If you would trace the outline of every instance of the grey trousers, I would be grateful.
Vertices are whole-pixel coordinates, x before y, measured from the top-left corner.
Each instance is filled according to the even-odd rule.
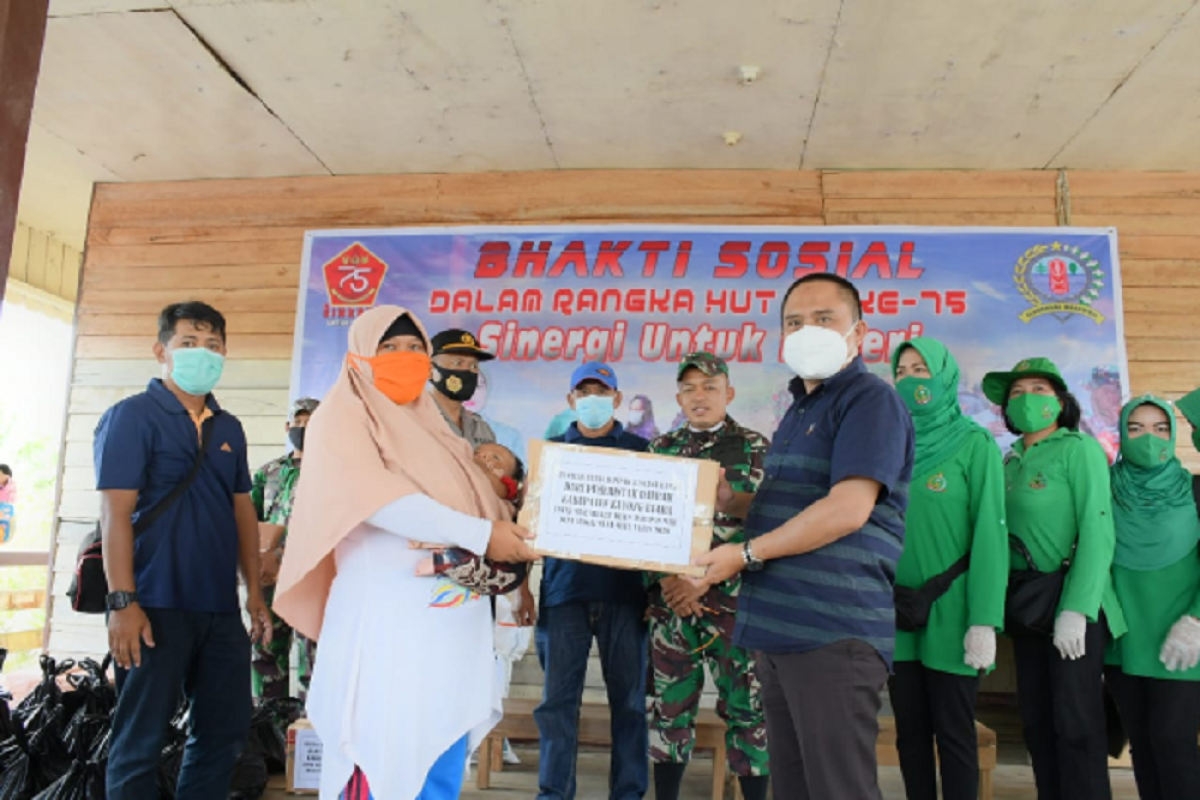
[[[772,783],[774,797],[795,800],[881,800],[875,754],[882,689],[888,678],[887,666],[872,646],[857,639],[840,641],[802,654],[755,653],[766,719]]]

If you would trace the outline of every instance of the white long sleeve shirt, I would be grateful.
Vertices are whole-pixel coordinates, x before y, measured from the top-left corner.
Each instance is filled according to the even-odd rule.
[[[430,767],[442,753],[466,734],[474,747],[500,718],[501,700],[494,674],[491,612],[487,600],[441,577],[417,577],[417,562],[429,553],[409,548],[410,541],[421,541],[485,552],[491,532],[491,522],[449,509],[424,495],[409,495],[379,510],[338,545],[335,553],[337,572],[326,609],[307,708],[309,717],[324,745],[320,797],[335,800],[350,778],[356,765],[363,770],[376,798],[410,800],[419,794]]]

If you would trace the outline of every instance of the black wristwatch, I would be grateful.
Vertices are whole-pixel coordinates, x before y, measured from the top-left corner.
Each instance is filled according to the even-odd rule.
[[[744,570],[751,572],[757,572],[762,570],[765,565],[764,561],[754,556],[751,547],[751,543],[748,539],[743,545],[742,553],[745,565]]]
[[[113,591],[106,595],[106,608],[110,611],[118,611],[126,608],[138,600],[136,592]]]

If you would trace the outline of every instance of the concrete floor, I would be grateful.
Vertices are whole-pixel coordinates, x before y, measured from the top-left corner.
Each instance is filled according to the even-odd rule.
[[[523,764],[508,767],[501,773],[493,773],[493,787],[487,791],[475,790],[473,779],[467,783],[461,796],[462,800],[531,800],[537,793],[537,750],[535,745],[517,744],[515,749]],[[579,784],[578,793],[579,800],[602,800],[607,797],[608,753],[591,747],[580,753],[578,765]],[[995,789],[994,800],[1033,800],[1037,795],[1034,788],[1031,767],[1018,763],[1001,763],[994,774]],[[683,798],[706,800],[710,797],[711,759],[702,754],[694,763],[685,777]],[[905,794],[899,769],[894,767],[880,767],[880,781],[884,800],[904,800]],[[1111,770],[1114,800],[1136,800],[1137,796],[1131,770],[1115,768]],[[289,797],[282,789],[272,789],[264,796],[264,800],[282,800]],[[646,800],[653,798],[652,790]],[[1002,762],[1012,759],[1002,757]]]

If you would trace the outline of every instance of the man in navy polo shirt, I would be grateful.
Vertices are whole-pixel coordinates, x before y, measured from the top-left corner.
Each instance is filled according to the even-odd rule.
[[[579,715],[591,642],[597,640],[611,714],[612,764],[610,771],[610,799],[619,800],[643,798],[649,781],[645,683],[648,659],[644,592],[641,573],[546,557],[541,587],[541,607],[535,634],[537,654],[545,676],[542,702],[533,713],[540,732],[539,800],[571,800],[576,794],[575,772]],[[622,402],[615,371],[605,363],[589,362],[574,370],[567,399],[577,418],[563,435],[549,440],[578,445],[644,452],[649,441],[626,431],[613,415]]]
[[[108,800],[144,800],[158,796],[157,773],[165,733],[182,695],[191,700],[189,734],[175,796],[180,800],[210,800],[228,795],[234,767],[247,738],[250,715],[250,641],[239,608],[237,574],[239,565],[246,583],[253,639],[270,638],[269,614],[262,598],[256,510],[251,499],[246,440],[240,421],[222,410],[210,393],[220,378],[226,352],[225,319],[206,303],[190,302],[167,306],[159,318],[159,336],[153,350],[165,377],[150,381],[147,391],[122,401],[103,414],[95,434],[94,455],[98,489],[101,493],[104,560],[109,586],[109,645],[117,666],[118,702],[114,718],[107,776]],[[188,476],[206,433],[207,445],[198,475],[184,494],[135,539],[133,525]]]
[[[858,353],[866,331],[857,289],[843,278],[818,272],[791,285],[783,301],[784,360],[797,375],[789,387],[795,399],[774,437],[765,461],[765,478],[749,504],[745,545],[723,545],[697,561],[710,567],[704,583],[716,583],[745,570],[735,638],[737,645],[756,651],[766,717],[774,796],[791,800],[879,800],[875,746],[881,692],[892,663],[895,635],[893,589],[896,563],[902,551],[908,487],[912,472],[914,437],[910,415],[889,383],[869,373]],[[717,506],[723,510],[743,508],[749,498],[739,497],[722,481]]]

